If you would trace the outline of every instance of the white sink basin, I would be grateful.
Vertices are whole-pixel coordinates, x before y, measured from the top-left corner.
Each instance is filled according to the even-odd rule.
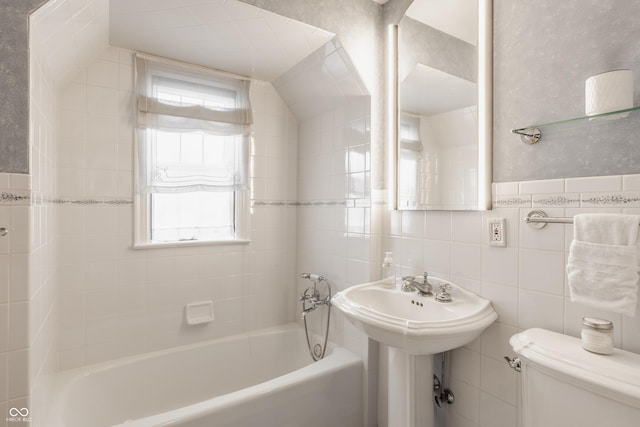
[[[398,348],[410,354],[419,355],[435,354],[462,346],[474,340],[498,317],[490,302],[447,281],[433,277],[428,278],[435,291],[442,282],[451,284],[452,301],[447,303],[439,302],[433,297],[422,297],[415,292],[402,292],[398,286],[391,289],[383,288],[380,281],[354,286],[336,294],[332,300],[333,305],[345,314],[348,320],[356,327],[378,342]]]

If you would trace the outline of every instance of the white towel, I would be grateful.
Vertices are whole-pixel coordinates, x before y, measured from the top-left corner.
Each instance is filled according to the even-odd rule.
[[[638,290],[639,242],[638,236],[640,215],[594,214],[581,214],[574,217],[574,239],[571,243],[567,269],[571,300],[630,316],[635,316]]]

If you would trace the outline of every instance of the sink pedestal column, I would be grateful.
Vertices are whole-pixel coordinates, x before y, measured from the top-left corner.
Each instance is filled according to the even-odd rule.
[[[388,388],[388,426],[425,427],[434,427],[433,374],[433,355],[412,355],[393,347],[389,347]]]

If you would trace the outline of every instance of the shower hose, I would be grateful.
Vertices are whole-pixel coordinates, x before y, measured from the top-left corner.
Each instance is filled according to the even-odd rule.
[[[331,311],[331,301],[332,293],[330,284],[324,277],[314,274],[302,273],[301,277],[312,281],[314,285],[305,290],[301,299],[302,305],[302,315],[309,352],[314,362],[324,358],[327,346]],[[316,309],[318,305],[327,305],[327,312],[324,338],[323,345],[317,344],[312,348],[307,319],[307,314]],[[317,284],[324,281],[328,290],[328,296],[323,299],[319,299],[319,293],[317,289]],[[306,307],[308,302],[311,307]]]

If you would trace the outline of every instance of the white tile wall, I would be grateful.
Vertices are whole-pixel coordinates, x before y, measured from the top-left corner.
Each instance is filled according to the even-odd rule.
[[[28,326],[29,283],[28,265],[27,261],[29,254],[29,222],[31,215],[29,188],[21,185],[14,189],[10,184],[23,182],[25,178],[12,174],[1,174],[0,181],[4,185],[0,189],[3,193],[26,197],[24,200],[8,200],[4,198],[0,203],[2,211],[0,226],[8,229],[8,235],[1,237],[0,262],[3,271],[0,281],[0,327],[0,375],[2,387],[0,394],[0,404],[11,408],[17,399],[26,399],[31,382],[30,374],[25,368],[31,349]],[[7,425],[3,416],[0,420],[0,425]]]
[[[615,176],[561,179],[494,184],[494,210],[486,212],[386,212],[382,251],[390,250],[398,254],[396,260],[400,274],[421,274],[422,268],[455,282],[491,300],[499,315],[498,321],[484,332],[480,340],[452,353],[451,387],[456,396],[456,404],[448,408],[448,426],[478,427],[515,426],[517,410],[517,375],[507,367],[502,357],[514,354],[507,341],[515,332],[532,327],[540,327],[579,337],[581,318],[586,315],[611,319],[615,324],[614,339],[616,347],[640,353],[640,335],[636,319],[570,302],[565,269],[572,233],[572,225],[550,224],[542,230],[535,230],[521,220],[534,206],[545,211],[550,216],[571,216],[583,212],[639,213],[638,194],[640,175]],[[507,221],[507,248],[490,247],[487,243],[487,218],[505,217]],[[418,240],[423,243],[424,261],[423,266],[416,266],[411,257]]]
[[[379,256],[379,232],[380,222],[374,211],[381,206],[372,206],[370,176],[371,170],[370,99],[368,95],[346,97],[339,93],[333,95],[333,102],[317,105],[296,112],[306,119],[300,121],[298,145],[298,185],[297,200],[302,204],[298,208],[297,256],[296,273],[309,272],[321,274],[329,279],[334,293],[354,284],[367,282],[379,274],[376,261]],[[377,376],[377,370],[367,368],[369,348],[367,337],[354,328],[333,310],[329,335],[334,342],[341,344],[364,359],[367,379]],[[299,278],[296,283],[296,295],[300,295],[311,283]],[[322,317],[316,316],[309,321],[312,331],[322,332],[323,326],[318,323]],[[374,406],[365,409],[365,416],[373,423],[375,418],[369,415],[375,411]],[[365,392],[365,402],[375,401],[376,392]],[[325,88],[324,100],[329,99],[332,88]],[[420,225],[416,224],[410,232],[419,233]],[[281,86],[287,87],[288,82],[280,81]],[[350,64],[350,73],[357,77]],[[313,62],[322,65],[322,60]],[[352,93],[360,92],[351,88]],[[330,103],[332,108],[327,110]]]
[[[61,91],[58,181],[59,197],[66,202],[60,205],[56,229],[58,236],[58,298],[60,313],[58,320],[58,368],[66,369],[114,358],[293,321],[296,218],[296,205],[281,202],[295,201],[297,188],[297,122],[271,84],[260,81],[252,82],[251,95],[255,124],[252,146],[252,173],[251,243],[247,245],[131,250],[133,230],[132,183],[133,164],[132,85],[133,65],[130,51],[110,46],[93,62],[79,71]],[[183,319],[184,305],[192,300],[214,300],[215,322],[197,330],[187,329]],[[115,200],[123,203],[108,204]]]
[[[56,95],[53,73],[41,49],[33,48],[30,57],[30,174],[0,174],[0,192],[4,193],[0,201],[0,226],[9,229],[9,235],[0,238],[0,326],[0,382],[3,386],[0,392],[1,426],[5,426],[7,410],[12,407],[28,407],[31,414],[40,415],[46,412],[48,398],[41,382],[55,368],[55,361],[53,320],[55,313],[55,268],[54,235],[55,209],[49,201],[55,196],[55,152],[53,148],[56,123],[55,111]],[[34,416],[33,426],[43,425]]]
[[[368,130],[362,124],[368,122],[370,113],[369,96],[351,99],[339,97],[342,101],[334,109],[312,117],[300,123],[299,131],[298,172],[298,199],[302,205],[298,209],[297,272],[314,272],[330,278],[334,293],[354,284],[367,282],[370,277],[370,260],[372,256],[370,185],[367,180],[370,172],[370,140],[366,137]],[[333,316],[330,335],[338,342],[342,342],[356,354],[366,355],[366,341],[362,334],[345,324],[341,316]],[[310,283],[299,278],[297,282],[297,293],[301,294]]]
[[[54,291],[55,281],[53,256],[53,231],[52,227],[55,211],[46,200],[50,196],[48,183],[41,186],[45,181],[39,173],[34,173],[31,179],[25,175],[1,174],[0,181],[3,185],[0,189],[4,196],[0,202],[0,226],[8,229],[8,235],[0,238],[0,263],[2,270],[0,277],[0,362],[0,382],[3,386],[0,392],[0,405],[6,408],[27,404],[31,412],[39,414],[46,410],[46,397],[42,391],[41,380],[54,369],[54,334],[52,326],[54,313]],[[52,171],[51,164],[53,160],[46,155],[52,131],[52,115],[46,115],[39,109],[36,114],[32,114],[32,126],[38,126],[38,136],[33,138],[32,153],[32,163],[35,156],[40,156],[42,166],[49,166],[38,170]],[[51,97],[50,85],[45,94]],[[0,425],[5,425],[6,420],[2,417]]]

